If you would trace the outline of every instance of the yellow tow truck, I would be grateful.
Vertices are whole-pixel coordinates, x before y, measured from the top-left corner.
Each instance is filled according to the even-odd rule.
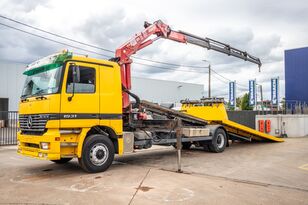
[[[189,43],[219,52],[261,65],[260,60],[244,52],[212,39],[198,37],[182,31],[174,31],[161,21],[157,21],[152,24],[145,22],[145,30],[137,34],[131,39],[116,50],[114,59],[104,60],[75,55],[71,52],[65,51],[45,57],[28,65],[24,73],[26,78],[20,101],[19,113],[18,153],[22,155],[41,159],[50,160],[56,163],[65,163],[77,157],[81,166],[86,172],[99,172],[104,171],[111,165],[115,154],[122,155],[126,153],[131,153],[136,149],[145,149],[155,145],[177,145],[178,149],[182,146],[187,149],[191,144],[204,147],[210,146],[212,152],[223,152],[231,136],[236,137],[231,129],[232,126],[224,121],[207,121],[206,117],[195,112],[190,112],[184,103],[183,112],[173,110],[142,100],[130,91],[131,87],[130,70],[132,61],[130,57],[139,50],[151,44],[158,39],[163,38],[182,43]],[[153,34],[157,37],[149,39]],[[160,118],[153,118],[154,114]],[[130,97],[135,100],[130,102]]]

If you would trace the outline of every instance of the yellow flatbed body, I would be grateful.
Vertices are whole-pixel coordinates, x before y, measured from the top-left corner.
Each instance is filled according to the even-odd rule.
[[[264,133],[248,127],[232,121],[230,120],[223,120],[221,121],[212,121],[212,123],[215,123],[223,125],[226,129],[227,129],[228,133],[232,133],[240,136],[246,138],[250,139],[251,138],[259,141],[266,140],[278,142],[282,142],[284,141],[280,138]]]
[[[237,136],[246,140],[250,141],[251,139],[259,141],[264,141],[283,142],[284,140],[280,138],[261,132],[243,125],[232,121],[228,119],[228,116],[223,102],[216,101],[212,102],[208,101],[199,101],[191,102],[193,101],[182,102],[181,112],[206,120],[210,124],[219,124],[224,126],[228,133]]]

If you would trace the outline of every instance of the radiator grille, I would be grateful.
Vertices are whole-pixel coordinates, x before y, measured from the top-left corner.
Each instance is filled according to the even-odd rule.
[[[48,119],[48,116],[36,114],[31,114],[33,115],[19,115],[19,122],[21,131],[25,133],[29,132],[34,133],[38,132],[41,133],[45,131],[45,127]]]

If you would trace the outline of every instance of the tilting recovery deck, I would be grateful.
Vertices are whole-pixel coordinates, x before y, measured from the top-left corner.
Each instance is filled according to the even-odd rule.
[[[214,99],[204,98],[205,99],[194,101],[190,101],[188,100],[182,101],[182,106],[181,111],[186,114],[206,120],[210,124],[219,124],[224,126],[228,133],[230,139],[237,139],[249,141],[255,140],[260,141],[267,141],[282,142],[284,141],[280,138],[275,137],[248,127],[232,121],[228,119],[228,116],[222,99],[218,98]]]

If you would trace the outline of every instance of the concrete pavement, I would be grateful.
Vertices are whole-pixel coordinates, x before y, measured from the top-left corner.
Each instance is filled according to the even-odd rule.
[[[157,147],[130,155],[116,158],[114,164],[105,173],[91,174],[85,173],[80,169],[76,160],[64,165],[58,165],[48,161],[44,161],[23,157],[16,154],[15,147],[0,147],[0,203],[5,204],[27,203],[32,204],[172,204],[308,204],[308,138],[292,138],[283,143],[236,143],[227,148],[224,153],[215,154],[197,150],[183,151],[183,167],[184,173],[176,173],[176,151],[171,147]]]

